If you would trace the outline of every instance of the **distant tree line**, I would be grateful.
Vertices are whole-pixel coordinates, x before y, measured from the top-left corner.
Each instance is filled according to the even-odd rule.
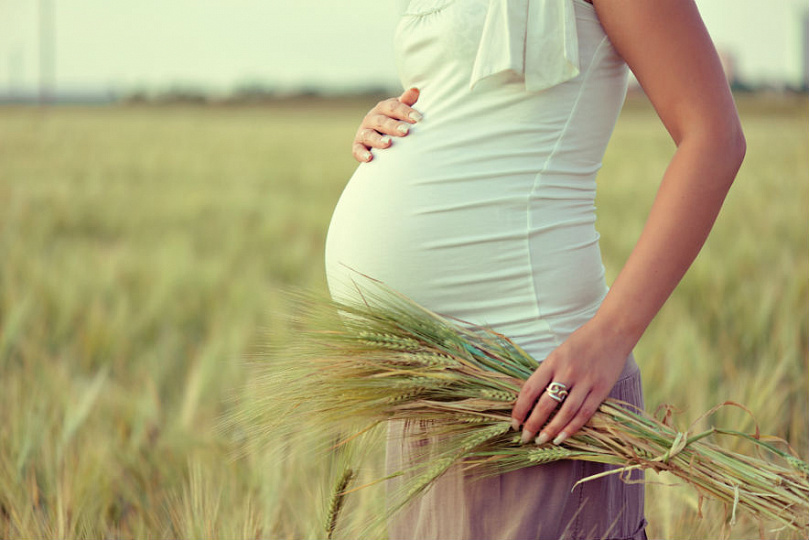
[[[278,88],[260,84],[252,83],[239,86],[225,94],[217,94],[200,88],[186,87],[175,87],[160,91],[137,90],[122,95],[118,101],[128,104],[248,104],[257,104],[270,103],[292,99],[319,99],[344,97],[349,98],[375,98],[388,97],[396,92],[395,88],[380,85],[348,89],[331,89],[313,84],[290,88]]]
[[[0,92],[0,104],[107,104],[118,103],[133,105],[143,104],[158,105],[166,104],[209,105],[251,105],[270,104],[292,100],[309,100],[313,101],[341,99],[352,100],[375,101],[398,94],[401,90],[393,86],[377,85],[347,88],[331,88],[313,84],[308,84],[295,87],[278,87],[262,83],[245,83],[227,92],[215,92],[203,87],[181,85],[160,89],[138,89],[127,91],[118,91],[95,89],[85,91],[55,92],[43,103],[42,96],[35,92]],[[805,83],[801,86],[779,85],[752,85],[736,79],[731,81],[731,89],[737,94],[804,95],[809,94],[809,84]],[[640,88],[632,86],[630,94],[643,93]]]

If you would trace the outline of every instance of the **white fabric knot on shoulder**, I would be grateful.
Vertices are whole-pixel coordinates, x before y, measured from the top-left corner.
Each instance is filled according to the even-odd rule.
[[[533,92],[542,90],[569,80],[580,73],[576,24],[576,17],[572,0],[490,0],[485,22],[470,81],[471,90],[480,80],[505,71],[511,70],[524,78],[526,91]]]

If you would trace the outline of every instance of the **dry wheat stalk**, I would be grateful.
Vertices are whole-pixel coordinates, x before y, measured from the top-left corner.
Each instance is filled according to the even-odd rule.
[[[301,297],[299,319],[307,330],[294,348],[285,351],[285,358],[272,365],[263,383],[265,395],[272,396],[263,406],[264,426],[271,431],[287,426],[305,426],[331,437],[361,432],[388,420],[416,420],[428,422],[430,429],[422,457],[407,471],[400,472],[404,484],[394,511],[419,494],[455,463],[478,468],[482,474],[495,474],[561,459],[588,460],[617,466],[616,474],[637,469],[670,472],[695,488],[701,497],[717,499],[736,512],[739,508],[803,533],[809,531],[809,494],[808,467],[784,444],[785,451],[774,445],[776,438],[715,428],[702,432],[676,430],[672,424],[608,399],[582,430],[559,447],[520,444],[518,435],[508,431],[511,408],[522,383],[537,367],[537,361],[508,339],[490,330],[439,316],[377,282],[370,281],[358,291],[363,302],[347,304]],[[761,457],[732,452],[712,441],[719,435],[749,440]]]

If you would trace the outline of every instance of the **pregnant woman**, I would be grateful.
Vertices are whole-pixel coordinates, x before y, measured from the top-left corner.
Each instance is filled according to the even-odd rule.
[[[493,328],[508,336],[542,362],[522,390],[511,417],[527,443],[558,444],[575,433],[608,395],[642,407],[640,374],[630,351],[702,247],[743,158],[745,145],[735,107],[717,55],[692,0],[481,0],[411,0],[396,30],[395,41],[400,80],[407,90],[401,99],[384,100],[368,113],[356,135],[354,154],[362,163],[347,185],[333,214],[326,246],[327,277],[333,297],[350,301],[356,294],[351,282],[360,273],[376,278],[434,311]],[[579,479],[604,470],[603,465],[565,461],[481,479],[456,467],[389,524],[391,538],[479,539],[644,538],[643,487],[612,475],[572,488]],[[606,286],[595,224],[595,177],[626,93],[628,65],[646,92],[677,147],[638,242],[611,288]],[[402,436],[430,426],[393,425],[388,441],[388,461],[393,470],[407,462],[413,438]]]

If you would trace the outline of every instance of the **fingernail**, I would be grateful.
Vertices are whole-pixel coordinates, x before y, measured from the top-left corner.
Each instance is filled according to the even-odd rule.
[[[413,111],[408,115],[410,119],[416,122],[420,121],[423,117],[419,112],[415,111]]]
[[[562,430],[553,441],[554,446],[555,445],[559,445],[567,439],[568,437],[567,433],[563,432]]]
[[[409,133],[409,129],[410,129],[409,125],[405,124],[399,124],[396,129],[402,134],[405,135]]]
[[[366,161],[370,160],[372,156],[370,152],[368,151],[364,151],[362,154],[362,158]]]
[[[536,437],[535,442],[538,445],[542,445],[548,442],[549,437],[546,433],[542,432]]]
[[[389,144],[391,141],[391,137],[387,135],[381,137],[380,142],[383,144]]]
[[[514,431],[518,431],[520,426],[520,422],[518,420],[514,419],[512,419],[511,422],[511,429]]]
[[[535,437],[535,433],[524,429],[521,436],[521,444],[525,444],[527,443]]]

